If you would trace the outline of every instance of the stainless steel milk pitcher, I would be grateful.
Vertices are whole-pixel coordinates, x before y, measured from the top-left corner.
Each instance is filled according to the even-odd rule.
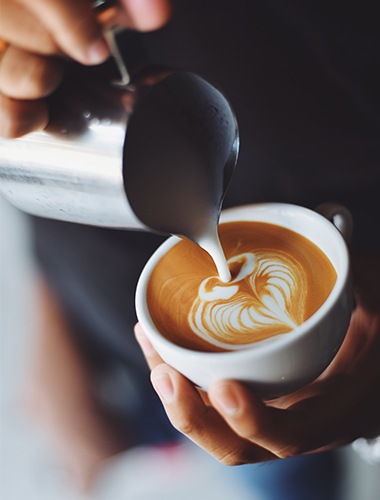
[[[239,142],[237,125],[232,109],[223,94],[199,76],[187,72],[160,70],[151,67],[141,72],[128,87],[118,88],[86,67],[68,74],[65,83],[51,100],[52,120],[46,131],[33,133],[17,139],[0,139],[0,190],[7,199],[22,210],[38,216],[100,226],[148,230],[166,233],[182,234],[196,240],[211,218],[218,218],[224,193],[236,163]]]

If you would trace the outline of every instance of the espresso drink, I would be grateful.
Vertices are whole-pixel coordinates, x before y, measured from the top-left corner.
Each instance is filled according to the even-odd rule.
[[[210,256],[196,244],[188,240],[182,240],[166,253],[152,272],[147,289],[147,303],[152,318],[159,331],[169,340],[181,346],[200,351],[220,351],[247,348],[250,344],[276,335],[290,332],[314,314],[329,296],[337,277],[335,269],[324,253],[308,239],[288,229],[268,223],[239,221],[220,224],[219,235],[231,274],[231,281],[222,282]]]

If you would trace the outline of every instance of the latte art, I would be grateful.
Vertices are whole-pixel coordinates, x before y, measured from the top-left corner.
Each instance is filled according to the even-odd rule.
[[[152,320],[162,335],[172,342],[190,349],[205,351],[222,351],[246,348],[253,343],[281,334],[291,335],[292,331],[315,313],[328,297],[336,281],[336,271],[324,253],[306,238],[288,229],[268,223],[237,221],[219,225],[219,236],[231,274],[231,280],[227,282],[222,281],[209,254],[191,241],[183,240],[173,246],[160,260],[152,272],[147,287],[147,303]]]
[[[198,296],[192,306],[188,319],[192,331],[211,344],[226,349],[240,349],[252,342],[252,331],[256,331],[256,338],[265,338],[271,335],[274,331],[284,333],[293,329],[303,322],[305,296],[306,298],[306,278],[299,263],[283,252],[264,251],[256,254],[246,253],[233,257],[227,261],[230,268],[236,263],[240,268],[236,277],[228,283],[221,283],[218,277],[206,278],[199,287]]]

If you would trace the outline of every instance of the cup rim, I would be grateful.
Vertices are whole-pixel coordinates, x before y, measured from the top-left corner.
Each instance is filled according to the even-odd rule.
[[[242,220],[250,221],[250,219],[236,219],[232,218],[236,212],[251,210],[259,211],[278,210],[285,207],[289,210],[296,211],[325,223],[327,228],[336,239],[337,248],[341,257],[345,259],[343,263],[343,270],[337,274],[337,280],[329,296],[318,310],[308,319],[290,332],[276,335],[264,340],[248,344],[246,348],[222,352],[209,352],[199,351],[180,346],[170,341],[159,332],[151,317],[146,300],[146,290],[150,274],[159,261],[168,250],[181,241],[181,237],[171,236],[157,248],[144,267],[137,284],[136,293],[136,308],[137,316],[144,330],[151,339],[179,353],[200,357],[205,360],[227,356],[251,357],[262,355],[263,351],[268,352],[280,350],[306,336],[312,331],[322,317],[326,316],[334,307],[339,300],[342,292],[350,278],[350,261],[348,247],[340,231],[327,219],[322,215],[306,207],[285,203],[259,203],[232,207],[222,211],[219,223],[232,222]],[[285,227],[281,224],[276,224]]]

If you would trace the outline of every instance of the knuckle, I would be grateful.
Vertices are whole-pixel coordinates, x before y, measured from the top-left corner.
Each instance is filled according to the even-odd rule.
[[[36,99],[40,98],[45,97],[45,82],[40,78],[29,76],[31,77],[20,79],[18,84],[14,85],[13,89],[8,89],[8,95],[9,95],[15,98],[26,99]]]
[[[16,99],[37,99],[45,97],[53,91],[59,84],[61,80],[63,72],[62,67],[53,61],[37,55],[19,51],[20,57],[13,60],[6,59],[0,67],[1,79],[0,87],[3,94]]]
[[[7,97],[0,94],[0,136],[7,138],[16,138],[35,130],[44,128],[48,121],[48,114],[47,109],[42,102],[37,102],[19,101],[7,98]]]
[[[305,445],[304,443],[299,441],[296,441],[279,450],[275,453],[278,457],[282,459],[296,456],[304,454],[307,450]]]
[[[178,431],[187,436],[192,436],[196,434],[199,434],[196,423],[189,417],[185,415],[182,415],[181,418],[171,419],[172,424]]]
[[[3,119],[3,116],[1,116],[0,121],[0,137],[6,138],[7,139],[11,139],[19,137],[24,134],[22,132],[22,128],[15,120],[9,119]]]
[[[0,136],[4,138],[15,138],[21,135],[21,131],[20,122],[16,114],[11,112],[5,101],[5,97],[0,97]]]
[[[170,418],[172,424],[178,431],[187,436],[195,441],[203,441],[207,440],[207,432],[204,426],[204,421],[207,417],[206,418],[207,409],[200,411],[195,415],[182,407],[182,411],[179,411],[175,416]]]
[[[60,73],[56,74],[55,75],[54,68],[50,62],[42,58],[39,58],[34,60],[34,67],[28,80],[24,82],[24,90],[25,94],[28,93],[29,98],[35,99],[45,97],[55,90],[60,81]]]
[[[231,466],[237,466],[246,464],[250,462],[247,452],[244,446],[242,446],[235,449],[230,450],[221,452],[218,458],[219,462],[224,465]]]
[[[47,71],[46,64],[43,59],[35,58],[33,62],[31,62],[30,67],[30,72],[25,74],[24,78],[20,78],[18,88],[16,87],[20,97],[26,97],[24,98],[34,99],[44,97],[46,90],[45,90],[48,83],[47,74],[46,76]]]
[[[244,421],[245,425],[240,428],[239,434],[249,440],[254,441],[263,436],[267,435],[268,431],[263,425],[256,422],[248,415]]]

